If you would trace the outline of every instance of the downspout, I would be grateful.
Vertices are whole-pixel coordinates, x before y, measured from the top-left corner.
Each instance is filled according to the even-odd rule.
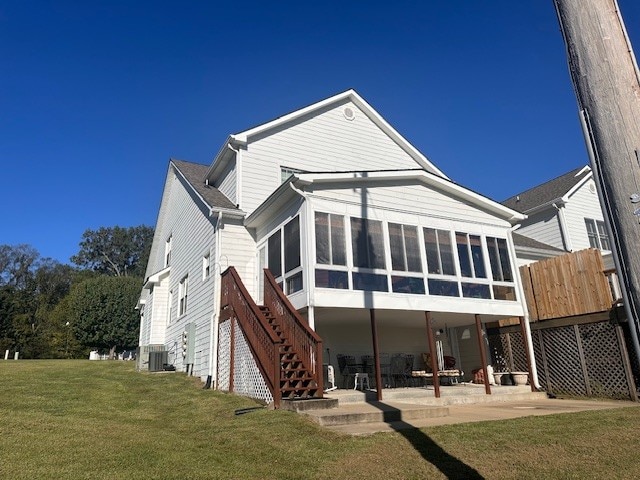
[[[315,303],[314,288],[311,288],[311,268],[305,268],[303,267],[306,289],[306,301],[308,310],[307,313],[309,327],[315,331]],[[310,210],[309,199],[308,194],[299,189],[298,189],[291,180],[289,184],[293,191],[300,195],[304,200],[304,208],[303,210],[305,215],[304,229],[305,235],[308,241],[309,231],[308,225],[311,225],[309,212]],[[305,248],[306,265],[309,267],[312,263],[311,241],[304,242]],[[304,264],[305,257],[303,258],[303,266]]]
[[[529,359],[531,364],[531,374],[533,379],[534,385],[536,389],[541,389],[538,378],[537,372],[537,368],[534,356],[534,350],[530,326],[528,309],[526,303],[526,299],[524,290],[520,275],[519,269],[516,262],[514,272],[516,281],[516,285],[518,292],[518,296],[523,307],[524,329],[526,333],[526,340],[531,358]],[[507,239],[510,257],[515,261],[517,259],[515,251],[515,246],[513,242],[512,233],[519,228],[520,228],[521,224],[517,224],[508,230],[509,234]]]
[[[228,148],[236,153],[236,204],[239,209],[242,204],[242,194],[241,196],[242,188],[242,176],[241,159],[241,155],[240,150],[233,147],[231,143],[228,143]]]
[[[221,210],[217,212],[217,218],[215,228],[215,242],[216,258],[213,267],[213,275],[214,280],[213,293],[213,310],[211,322],[209,349],[209,370],[206,384],[204,388],[211,388],[215,389],[217,385],[217,378],[214,378],[214,374],[217,370],[218,333],[219,317],[219,299],[220,295],[221,253],[221,231],[220,227],[222,223],[222,218],[223,214]],[[210,215],[215,214],[211,210]]]
[[[559,202],[560,206],[559,207],[557,203],[553,203],[553,207],[558,211],[558,216],[563,243],[565,248],[568,252],[572,252],[573,250],[572,244],[569,236],[567,226],[566,219],[564,211],[564,203]]]

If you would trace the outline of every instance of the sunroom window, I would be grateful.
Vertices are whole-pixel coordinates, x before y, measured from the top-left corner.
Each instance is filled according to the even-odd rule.
[[[303,280],[301,264],[300,241],[300,228],[299,217],[297,216],[275,232],[267,239],[267,265],[277,282],[283,289],[286,294],[294,293],[303,289]],[[264,257],[264,248],[259,249],[259,261],[261,265]]]
[[[425,250],[427,257],[427,261],[428,273],[432,274],[449,275],[455,275],[455,268],[453,252],[450,233],[449,231],[424,227],[423,231],[424,235]]]
[[[375,220],[356,218],[351,217],[351,226],[353,262],[355,267],[375,269],[386,269],[385,260],[382,222]]]
[[[315,212],[315,231],[316,263],[320,265],[326,265],[328,268],[316,268],[315,273],[315,286],[322,288],[349,289],[348,274],[346,270],[346,250],[344,216],[342,215]]]
[[[389,223],[388,228],[392,268],[395,272],[409,272],[422,273],[422,268],[418,236],[418,231],[416,226],[405,225],[393,223]],[[398,293],[406,293],[425,294],[425,289],[423,277],[415,277],[395,274],[391,276],[391,281],[392,291]]]
[[[488,252],[492,274],[492,279],[497,282],[513,282],[514,279],[506,239],[491,237],[486,237]],[[516,300],[515,291],[515,286],[494,284],[492,285],[494,299],[503,300]]]

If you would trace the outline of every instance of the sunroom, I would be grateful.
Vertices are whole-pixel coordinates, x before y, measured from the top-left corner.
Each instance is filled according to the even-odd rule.
[[[403,171],[297,174],[284,184],[247,219],[247,227],[255,228],[258,251],[258,271],[268,267],[290,300],[324,341],[324,361],[335,368],[337,386],[354,388],[355,384],[344,364],[344,357],[353,358],[362,369],[369,361],[378,362],[383,373],[387,360],[402,354],[413,372],[434,370],[426,353],[432,353],[437,370],[459,370],[461,380],[470,380],[472,372],[492,362],[491,353],[485,350],[484,325],[505,318],[525,316],[511,234],[515,222],[523,218],[520,214],[444,179],[420,170]],[[373,377],[371,384],[392,385],[370,370]],[[258,275],[258,293],[262,290]]]

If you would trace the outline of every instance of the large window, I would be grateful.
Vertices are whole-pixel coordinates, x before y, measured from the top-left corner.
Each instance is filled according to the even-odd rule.
[[[596,248],[603,250],[610,250],[610,243],[608,235],[606,231],[605,226],[603,221],[590,219],[585,219],[585,223],[590,246]]]
[[[344,220],[344,216],[339,215],[316,212],[315,217],[316,257],[316,262],[320,264],[331,265],[346,265],[345,237]]]
[[[422,272],[419,245],[417,231],[417,227],[392,223],[388,225],[392,265],[392,269],[397,271],[416,272]]]
[[[461,232],[456,232],[456,242],[461,275],[463,277],[477,279],[483,279],[487,277],[483,254],[483,250],[480,236]],[[461,282],[463,297],[489,299],[491,296],[489,285],[484,283],[468,282]]]
[[[461,276],[470,278],[486,278],[486,273],[483,256],[480,236],[467,234],[467,233],[456,232],[456,241],[460,265]]]
[[[315,237],[316,255],[315,286],[322,288],[387,292],[403,294],[474,298],[488,300],[516,300],[513,268],[506,239],[444,229],[352,217],[327,213],[315,212]],[[345,244],[350,241],[351,250],[345,250]]]
[[[279,278],[282,274],[282,265],[281,258],[282,260],[281,243],[281,231],[277,230],[268,240],[268,267],[274,277]]]
[[[449,231],[430,228],[423,228],[425,249],[427,260],[428,273],[432,274],[449,275],[456,275],[455,270],[454,259],[451,241],[451,236]]]
[[[492,279],[497,282],[506,282],[513,283],[514,279],[506,239],[491,237],[487,237],[487,245],[492,275]],[[515,300],[515,287],[511,285],[494,284],[492,286],[493,294],[493,298],[499,300]]]
[[[269,269],[286,294],[290,294],[303,289],[303,280],[301,264],[301,255],[300,228],[299,217],[297,216],[281,228],[275,231],[267,240],[267,265]],[[259,249],[259,264],[262,265],[264,261],[264,248]]]
[[[317,212],[315,214],[315,231],[316,263],[320,265],[325,265],[332,268],[316,268],[315,273],[315,283],[316,287],[327,288],[348,289],[348,273],[346,270],[346,246],[345,235],[344,216],[340,215]]]
[[[357,218],[351,218],[352,251],[353,257],[353,262],[355,267],[375,269],[386,269],[382,222],[374,220]]]
[[[417,227],[393,223],[388,223],[388,229],[392,268],[395,272],[411,272],[422,273],[422,266]],[[423,277],[414,277],[402,275],[391,275],[391,281],[392,291],[399,293],[406,293],[425,294],[425,289]]]

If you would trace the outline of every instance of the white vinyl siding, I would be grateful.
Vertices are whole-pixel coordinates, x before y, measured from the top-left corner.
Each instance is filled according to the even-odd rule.
[[[216,180],[214,186],[230,200],[234,204],[238,204],[237,195],[237,178],[236,161],[232,160],[227,165],[224,170]]]
[[[175,355],[174,344],[179,344],[186,324],[192,322],[196,323],[195,351],[200,352],[195,360],[194,373],[206,379],[208,364],[209,335],[213,310],[213,285],[219,280],[204,282],[200,281],[200,273],[202,269],[202,251],[209,251],[212,259],[216,258],[214,226],[212,220],[203,214],[196,197],[191,195],[180,180],[171,173],[164,191],[154,242],[159,241],[161,246],[155,250],[156,257],[150,259],[152,273],[160,271],[164,266],[165,242],[171,233],[171,270],[166,280],[162,280],[160,285],[155,287],[152,302],[155,306],[154,322],[151,329],[156,328],[156,321],[166,327],[162,338],[152,335],[150,343],[165,344],[170,351],[169,362],[175,364],[178,370],[183,368],[181,355]],[[189,274],[188,300],[187,313],[178,318],[178,297],[179,281]],[[173,291],[174,297],[172,309],[169,314],[169,291]],[[151,322],[149,316],[145,314],[145,323]],[[172,321],[167,325],[167,319],[170,313]]]
[[[590,179],[570,196],[565,208],[565,217],[567,222],[567,226],[571,239],[573,250],[582,250],[591,246],[589,240],[585,219],[592,219],[596,222],[603,222],[604,218],[598,198],[597,192],[591,190],[590,186],[594,182]]]
[[[345,104],[336,106],[298,123],[249,144],[247,150],[242,152],[242,209],[250,213],[266,199],[281,183],[281,167],[306,171],[349,171],[366,170],[411,169],[420,168],[419,164],[414,160],[381,130],[351,102],[347,104],[354,110],[356,117],[352,122],[344,118],[343,111]]]
[[[516,231],[518,233],[557,248],[564,249],[564,245],[557,210],[553,207],[541,212],[531,215],[525,220],[522,221],[522,226]]]

